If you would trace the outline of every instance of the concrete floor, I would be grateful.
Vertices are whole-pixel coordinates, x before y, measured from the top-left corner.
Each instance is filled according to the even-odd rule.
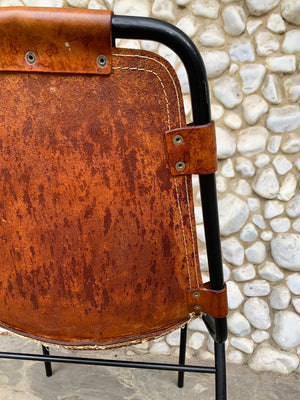
[[[124,400],[169,400],[173,399],[204,400],[214,399],[214,375],[186,373],[185,386],[182,390],[176,387],[176,372],[123,369],[109,367],[87,366],[68,364],[53,364],[53,376],[49,378],[45,376],[43,363],[38,362],[0,359],[0,400]],[[233,400],[280,400],[300,400],[300,376],[296,373],[286,376],[277,374],[265,373],[256,374],[246,366],[227,364],[228,399]],[[71,354],[72,356],[97,357],[120,359],[132,359],[136,361],[177,362],[174,358],[170,357],[143,355],[126,357],[124,350],[100,352],[83,352],[77,353],[58,350],[51,350],[51,354],[60,355]],[[23,352],[40,352],[40,347],[30,341],[8,335],[0,337],[0,351]],[[187,362],[195,363],[195,358]]]

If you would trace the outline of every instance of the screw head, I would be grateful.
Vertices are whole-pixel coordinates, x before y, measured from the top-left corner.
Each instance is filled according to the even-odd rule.
[[[191,295],[195,298],[199,298],[200,297],[200,293],[199,292],[195,292]]]
[[[197,311],[201,310],[201,306],[199,305],[195,305],[194,308],[195,311]]]
[[[102,68],[106,66],[108,61],[107,62],[107,57],[103,55],[99,55],[96,60],[97,63],[99,67],[103,67]]]
[[[176,135],[172,138],[174,139],[172,140],[174,145],[181,145],[183,142],[183,137],[180,135]]]
[[[25,59],[27,63],[31,65],[35,64],[36,60],[36,55],[32,52],[30,51],[25,54]]]
[[[176,163],[175,167],[177,171],[181,171],[185,170],[186,165],[185,164],[183,161],[180,161]]]

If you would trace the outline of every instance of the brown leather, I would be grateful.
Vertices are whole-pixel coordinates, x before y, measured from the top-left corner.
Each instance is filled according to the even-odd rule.
[[[195,314],[204,313],[208,314],[216,318],[225,318],[228,313],[227,292],[226,283],[223,290],[216,291],[211,289],[210,282],[206,282],[203,286],[193,289],[189,290],[188,292],[189,312],[194,312]]]
[[[0,17],[0,46],[1,50],[0,65],[0,71],[36,71],[44,72],[109,74],[111,70],[111,11],[101,11],[81,9],[40,8],[36,7],[28,8],[22,7],[1,8]],[[27,52],[33,52],[37,58],[35,64],[30,64],[24,59]],[[96,61],[99,55],[107,58],[107,64],[103,67],[99,66]]]
[[[210,124],[199,126],[191,126],[175,129],[167,132],[165,136],[171,173],[175,176],[190,174],[210,174],[216,172],[217,168],[217,157],[216,146],[215,125],[213,120]],[[186,165],[183,170],[176,169],[176,164],[182,162]]]
[[[0,325],[17,333],[47,342],[63,345],[103,348],[138,342],[162,335],[180,326],[190,319],[187,290],[202,286],[193,209],[191,176],[172,177],[169,168],[165,140],[165,132],[185,125],[184,109],[178,80],[171,66],[159,56],[140,50],[113,49],[113,66],[111,75],[50,73],[28,72],[27,66],[19,67],[18,72],[0,71],[0,107],[1,111],[0,140]],[[21,8],[20,15],[27,21],[32,12]],[[68,9],[68,18],[73,19]]]

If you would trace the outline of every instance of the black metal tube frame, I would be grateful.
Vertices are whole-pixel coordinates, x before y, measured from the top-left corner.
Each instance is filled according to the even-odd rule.
[[[182,61],[186,69],[189,81],[192,104],[193,119],[194,125],[203,125],[211,122],[209,93],[205,67],[199,51],[192,41],[181,31],[172,25],[162,21],[150,18],[112,15],[112,44],[118,38],[149,40],[156,41],[167,46],[175,52]],[[43,355],[0,352],[0,358],[43,361],[45,365],[47,376],[51,376],[51,362],[97,365],[121,367],[179,371],[178,382],[179,387],[183,387],[184,372],[203,372],[216,374],[216,391],[217,399],[226,399],[226,383],[222,377],[225,373],[224,342],[227,337],[227,331],[226,318],[216,319],[204,314],[203,318],[209,330],[215,341],[215,348],[216,356],[215,367],[207,367],[184,365],[185,361],[184,351],[186,346],[186,327],[182,330],[180,349],[180,357],[179,364],[168,364],[137,362],[54,356],[50,356],[47,348],[43,345]],[[221,250],[215,177],[215,173],[208,175],[199,175],[200,186],[206,241],[211,287],[215,290],[223,290],[224,284]],[[220,365],[222,372],[217,372]]]

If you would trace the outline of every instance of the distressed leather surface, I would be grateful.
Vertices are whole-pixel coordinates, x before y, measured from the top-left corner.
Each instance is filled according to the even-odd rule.
[[[111,75],[42,73],[36,72],[0,72],[0,325],[18,333],[50,343],[73,346],[90,346],[107,347],[137,342],[166,333],[182,324],[190,318],[188,290],[201,285],[193,210],[191,176],[173,177],[169,168],[166,147],[165,132],[185,125],[184,114],[179,84],[171,67],[158,56],[144,51],[113,49],[113,66]]]
[[[217,168],[217,153],[216,146],[215,125],[213,121],[209,124],[200,126],[189,126],[181,128],[177,128],[166,133],[166,140],[168,155],[170,170],[173,175],[202,174],[210,174],[216,172]],[[179,162],[185,162],[185,169],[181,171],[176,169],[176,164]],[[176,139],[180,138],[180,142],[176,144]]]
[[[0,62],[0,71],[30,71],[72,73],[110,74],[111,70],[111,11],[103,11],[67,8],[12,7],[0,8],[0,47],[1,51]],[[26,52],[33,52],[37,58],[35,64],[29,64],[25,59]],[[101,68],[96,62],[98,55],[104,55],[107,59],[107,65]]]

